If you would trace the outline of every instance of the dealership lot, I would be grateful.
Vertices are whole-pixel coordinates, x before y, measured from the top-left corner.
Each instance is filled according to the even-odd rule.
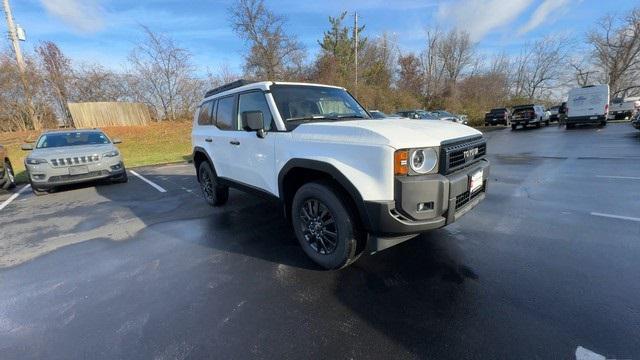
[[[611,124],[605,128],[498,130],[486,133],[492,169],[488,198],[455,224],[365,258],[342,271],[322,271],[305,256],[276,204],[232,190],[228,206],[210,209],[202,200],[192,165],[183,164],[135,169],[128,184],[74,186],[38,198],[25,189],[21,194],[1,194],[0,220],[0,351],[2,359],[59,358],[321,358],[572,358],[580,346],[607,357],[640,358],[640,261],[640,133],[626,124]]]

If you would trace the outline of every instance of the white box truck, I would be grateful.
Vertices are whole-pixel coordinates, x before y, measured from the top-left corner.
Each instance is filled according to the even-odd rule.
[[[570,90],[568,95],[567,106],[568,110],[567,112],[566,125],[567,129],[571,129],[577,124],[598,124],[606,127],[609,107],[609,85],[590,85]]]

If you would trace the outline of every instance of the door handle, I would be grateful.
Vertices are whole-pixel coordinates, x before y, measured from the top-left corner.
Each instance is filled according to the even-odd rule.
[[[230,141],[230,144],[238,146],[236,145],[240,145],[240,142],[236,140],[232,140],[234,141]]]
[[[211,138],[205,138],[205,142],[208,142],[210,143],[214,140]]]

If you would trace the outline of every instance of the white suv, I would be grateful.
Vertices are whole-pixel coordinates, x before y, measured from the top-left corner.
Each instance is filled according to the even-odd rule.
[[[228,199],[229,187],[264,194],[278,201],[292,223],[296,236],[307,255],[320,265],[328,269],[342,268],[355,261],[363,251],[373,253],[407,240],[425,231],[442,227],[455,221],[485,198],[490,165],[486,157],[486,143],[480,132],[458,123],[402,119],[372,119],[367,112],[344,88],[315,84],[272,82],[249,82],[240,80],[207,92],[195,115],[192,135],[194,163],[205,200],[212,206],[223,205]]]

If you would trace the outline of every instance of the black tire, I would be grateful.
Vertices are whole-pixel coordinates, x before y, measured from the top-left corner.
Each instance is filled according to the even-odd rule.
[[[511,128],[514,132],[516,130],[517,126],[518,125],[512,124],[511,123]]]
[[[607,121],[602,121],[600,124],[601,127],[605,127],[607,125]]]
[[[124,169],[124,172],[120,175],[112,179],[112,182],[117,183],[127,183],[128,181],[128,175],[126,171],[126,169]]]
[[[38,188],[33,186],[33,183],[31,186],[31,189],[34,195],[39,196],[45,195],[49,193],[49,189]]]
[[[548,119],[545,123],[545,125],[547,128],[550,124],[550,122]]]
[[[2,188],[4,190],[8,190],[13,188],[16,186],[14,173],[13,170],[11,163],[9,161],[5,161],[4,164],[4,170]]]
[[[567,131],[569,129],[573,129],[575,126],[575,124],[571,124],[567,123],[566,126]]]
[[[198,177],[203,196],[206,202],[211,206],[219,206],[223,205],[228,201],[229,187],[218,184],[217,176],[208,162],[205,161],[200,164],[198,172]]]
[[[541,122],[537,122],[535,125],[536,128],[540,128],[542,124]]]
[[[319,182],[310,182],[299,188],[295,195],[292,203],[291,218],[296,236],[305,253],[316,263],[326,269],[338,269],[346,267],[356,261],[361,254],[364,247],[364,235],[357,228],[354,211],[342,200],[339,191],[329,183]]]

